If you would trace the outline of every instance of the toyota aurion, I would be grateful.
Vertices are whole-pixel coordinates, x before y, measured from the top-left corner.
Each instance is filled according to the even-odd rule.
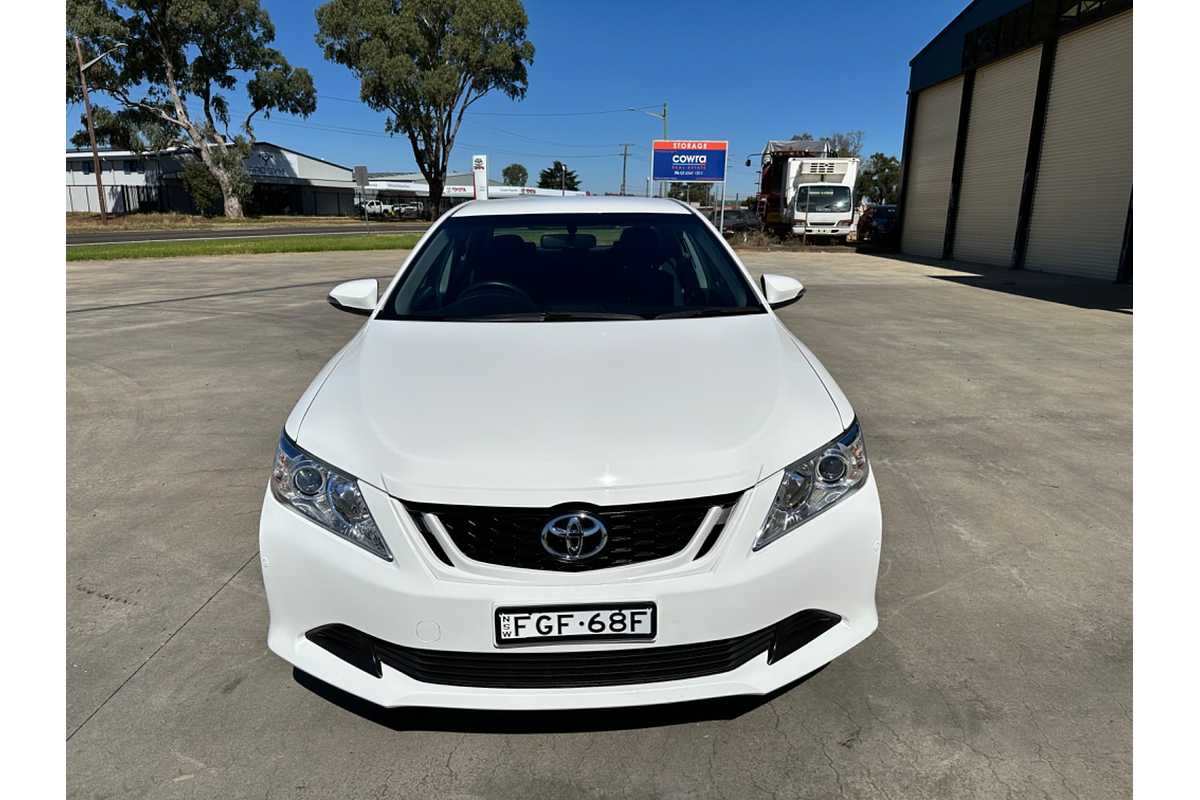
[[[506,709],[559,709],[640,705],[774,691],[818,669],[871,634],[878,624],[874,598],[881,543],[881,511],[862,428],[845,395],[811,351],[783,324],[776,311],[800,299],[804,287],[791,276],[764,274],[757,282],[708,221],[687,205],[664,198],[591,198],[480,200],[455,207],[432,225],[383,291],[372,278],[340,284],[328,296],[333,307],[366,317],[359,331],[317,374],[283,425],[260,520],[261,562],[270,613],[268,647],[301,671],[379,705]]]

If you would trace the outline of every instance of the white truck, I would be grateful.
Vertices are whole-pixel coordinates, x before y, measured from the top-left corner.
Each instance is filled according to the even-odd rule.
[[[798,140],[785,141],[770,141],[763,153],[762,174],[758,211],[764,225],[780,234],[825,236],[844,240],[853,230],[855,201],[853,191],[861,159],[831,156],[827,143]]]
[[[365,202],[362,207],[365,213],[369,216],[389,216],[395,214],[397,209],[395,205],[384,203],[377,199],[372,199]]]

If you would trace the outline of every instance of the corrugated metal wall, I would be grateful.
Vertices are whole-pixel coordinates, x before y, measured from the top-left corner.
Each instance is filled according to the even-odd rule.
[[[1032,269],[1112,280],[1116,277],[1132,183],[1132,11],[1068,34],[1059,41],[1052,78],[1025,266]]]
[[[917,102],[909,164],[905,165],[907,172],[907,186],[904,207],[902,250],[910,254],[937,258],[942,254],[956,139],[957,124],[961,101],[963,78],[960,76],[919,92]]]
[[[977,70],[974,84],[954,238],[954,257],[959,260],[1001,266],[1010,266],[1039,69],[1041,45]]]

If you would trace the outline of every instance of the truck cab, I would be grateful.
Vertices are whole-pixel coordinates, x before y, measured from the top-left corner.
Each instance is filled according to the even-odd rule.
[[[365,202],[362,207],[367,215],[372,216],[387,216],[395,212],[395,206],[391,204],[385,203],[377,199],[372,199]]]
[[[785,223],[789,223],[793,235],[814,235],[835,237],[843,239],[853,230],[854,214],[853,186],[857,176],[859,158],[824,158],[818,159],[798,158],[789,160],[788,169],[789,180],[787,208],[783,215]]]

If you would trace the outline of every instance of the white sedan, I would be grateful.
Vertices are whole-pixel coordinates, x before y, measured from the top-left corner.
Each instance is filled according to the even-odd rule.
[[[269,647],[304,672],[379,705],[506,709],[557,709],[642,705],[775,690],[819,668],[871,634],[877,626],[875,591],[881,541],[881,508],[860,425],[848,400],[815,356],[787,330],[774,311],[802,297],[802,285],[790,277],[764,275],[759,285],[709,223],[683,203],[663,199],[591,198],[484,200],[455,207],[430,228],[382,294],[374,280],[352,281],[332,289],[331,305],[366,317],[366,323],[314,378],[283,426],[260,522],[261,561],[270,610]]]

